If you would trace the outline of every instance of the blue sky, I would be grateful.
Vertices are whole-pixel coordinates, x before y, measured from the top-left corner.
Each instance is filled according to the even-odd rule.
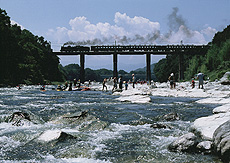
[[[82,43],[86,41],[91,44],[113,44],[116,39],[117,44],[179,44],[181,39],[186,44],[205,44],[209,42],[217,31],[222,31],[228,25],[230,25],[230,0],[38,0],[0,0],[0,7],[6,11],[11,18],[12,23],[16,23],[29,30],[34,34],[45,37],[45,39],[51,42],[54,51],[59,51],[62,44],[68,41],[72,41]],[[145,66],[145,56],[118,56],[118,69],[125,69],[126,71]],[[94,69],[105,68],[112,69],[112,56],[86,56],[86,66]],[[61,58],[60,62],[64,65],[72,63],[79,63],[79,56],[66,56]],[[156,62],[163,56],[152,56],[152,63]]]

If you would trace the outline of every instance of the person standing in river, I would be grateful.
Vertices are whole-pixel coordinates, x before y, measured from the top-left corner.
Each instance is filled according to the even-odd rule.
[[[175,88],[175,78],[173,73],[171,73],[168,79],[170,83],[170,87],[171,89]]]
[[[107,88],[106,84],[107,80],[108,79],[104,78],[103,83],[103,88],[102,90],[103,92],[105,87],[107,92]]]
[[[201,85],[201,89],[203,89],[203,86],[204,74],[199,71],[197,75],[197,78],[199,82],[198,86],[199,90]]]
[[[129,82],[125,81],[125,90],[129,89],[128,88],[128,83]]]
[[[117,78],[115,76],[113,79],[113,86],[112,91],[115,89],[117,89]]]
[[[70,82],[69,86],[68,91],[72,91],[72,82]]]
[[[122,76],[120,76],[119,81],[119,89],[123,90],[122,89],[123,85],[123,81]]]
[[[135,88],[135,83],[136,79],[134,74],[132,74],[132,78],[133,88]]]

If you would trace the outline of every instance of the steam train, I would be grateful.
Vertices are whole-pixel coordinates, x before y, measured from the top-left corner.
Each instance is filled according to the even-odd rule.
[[[73,46],[67,45],[69,46],[62,46],[61,48],[61,52],[87,52],[91,51],[96,52],[110,52],[108,51],[115,52],[113,51],[121,52],[125,52],[144,51],[165,51],[175,51],[183,49],[183,50],[190,49],[206,49],[210,47],[209,45],[124,45],[109,45],[93,46],[89,47],[87,46],[83,46],[77,45]]]

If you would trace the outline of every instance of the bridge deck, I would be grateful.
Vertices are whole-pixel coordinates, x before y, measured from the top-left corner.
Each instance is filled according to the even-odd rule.
[[[88,55],[113,55],[115,53],[121,55],[143,55],[147,54],[158,55],[164,55],[173,53],[174,52],[170,52],[160,51],[156,52],[144,51],[128,52],[130,51],[123,52],[125,51],[121,52],[116,52],[108,51],[110,52],[105,52],[99,51],[101,52],[88,51],[90,52],[53,52],[53,54],[58,55],[79,55],[83,54]]]

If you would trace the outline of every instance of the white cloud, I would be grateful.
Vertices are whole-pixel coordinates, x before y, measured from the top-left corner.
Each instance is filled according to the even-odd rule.
[[[115,13],[114,24],[100,22],[96,24],[92,24],[87,18],[83,16],[74,18],[69,21],[69,27],[58,27],[54,29],[49,30],[47,34],[52,42],[64,43],[68,41],[78,42],[82,44],[86,44],[90,45],[95,44],[114,44],[115,39],[118,44],[180,44],[182,39],[184,44],[206,44],[213,37],[217,30],[210,27],[207,27],[200,31],[196,31],[189,29],[186,25],[182,24],[176,29],[165,34],[160,33],[160,22],[154,22],[146,18],[138,16],[133,17],[129,17],[126,13],[120,13]]]
[[[61,42],[73,41],[76,42],[80,41],[93,40],[97,39],[109,44],[114,43],[114,40],[117,40],[118,43],[120,39],[124,43],[128,41],[133,41],[130,43],[136,43],[137,35],[142,37],[146,37],[154,33],[158,34],[160,29],[160,24],[157,22],[153,22],[148,19],[141,17],[136,17],[132,18],[128,16],[125,13],[123,14],[116,12],[114,21],[115,25],[112,25],[106,22],[104,23],[100,22],[96,24],[93,24],[88,21],[86,17],[77,17],[69,21],[70,30],[65,27],[59,27],[54,30],[54,29],[49,30],[47,34],[49,37],[53,37],[52,40],[54,39],[60,43]],[[107,43],[107,41],[111,41],[109,42]]]
[[[64,27],[57,27],[56,30],[51,29],[47,32],[47,36],[52,38],[52,40],[56,40],[54,41],[58,43],[62,43],[62,42],[69,39],[68,33],[68,29]]]
[[[216,29],[209,27],[206,28],[202,30],[201,31],[202,35],[203,34],[206,39],[207,40],[211,41],[211,40],[217,31]]]

